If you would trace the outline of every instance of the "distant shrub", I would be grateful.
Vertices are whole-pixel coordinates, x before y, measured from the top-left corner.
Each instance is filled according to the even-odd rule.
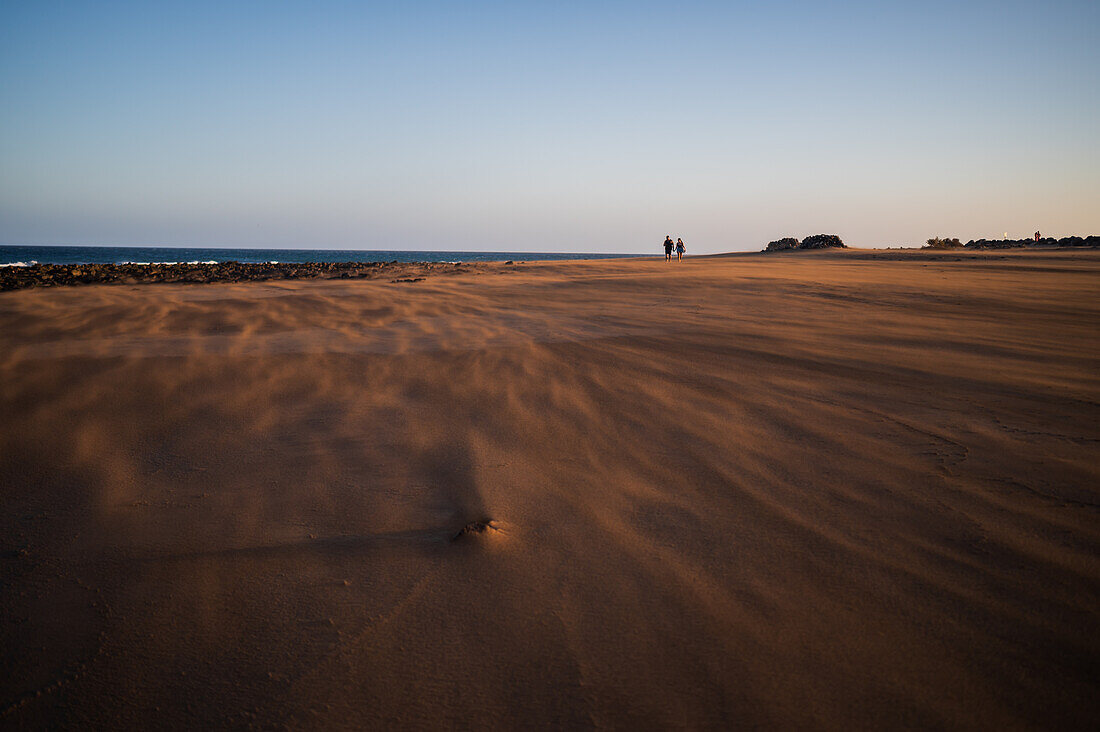
[[[800,246],[801,249],[816,249],[837,247],[838,248],[845,248],[845,245],[839,236],[834,234],[819,234],[807,237],[803,240]]]
[[[968,241],[965,246],[974,249],[997,249],[1043,247],[1100,247],[1100,235],[1090,235],[1083,238],[1079,236],[1070,236],[1057,239],[1052,237],[1042,238],[1037,242],[1033,239],[981,239]]]
[[[963,245],[958,238],[941,238],[937,237],[928,239],[926,248],[939,249],[962,247]]]
[[[763,251],[767,252],[803,249],[818,249],[835,247],[846,248],[840,237],[834,234],[819,234],[807,237],[800,242],[797,238],[789,237],[770,242]]]
[[[779,251],[797,249],[799,246],[799,240],[792,237],[786,237],[769,243],[764,251]]]

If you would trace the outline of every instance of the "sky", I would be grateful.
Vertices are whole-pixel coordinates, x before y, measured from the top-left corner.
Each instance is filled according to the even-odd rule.
[[[192,246],[580,252],[657,252],[666,234],[684,238],[691,253],[757,250],[776,238],[835,232],[857,247],[920,245],[929,237],[987,238],[1100,234],[1100,2],[1082,2],[631,2],[327,2],[67,2],[0,2],[0,243],[21,245]]]

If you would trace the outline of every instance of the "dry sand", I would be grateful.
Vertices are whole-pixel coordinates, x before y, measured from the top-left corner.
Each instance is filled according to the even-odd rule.
[[[850,251],[706,258],[484,266],[468,274],[409,282],[313,282],[78,287],[0,294],[0,642],[0,725],[133,728],[458,726],[527,727],[1091,727],[1100,712],[1100,252],[908,253]],[[461,534],[465,524],[489,520],[493,526]]]

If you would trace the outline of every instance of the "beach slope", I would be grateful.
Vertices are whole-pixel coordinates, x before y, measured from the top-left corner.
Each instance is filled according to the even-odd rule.
[[[387,280],[81,286],[0,293],[0,722],[4,727],[219,728],[461,727],[1088,728],[1100,716],[1100,252],[929,253],[841,251],[660,260],[482,265],[460,274]]]

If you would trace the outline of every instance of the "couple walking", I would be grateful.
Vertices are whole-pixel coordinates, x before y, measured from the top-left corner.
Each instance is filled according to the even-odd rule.
[[[664,242],[665,256],[666,261],[671,261],[671,256],[674,247],[677,255],[677,260],[681,260],[686,248],[682,240],[679,237],[674,245],[670,237],[666,235],[666,238]]]

